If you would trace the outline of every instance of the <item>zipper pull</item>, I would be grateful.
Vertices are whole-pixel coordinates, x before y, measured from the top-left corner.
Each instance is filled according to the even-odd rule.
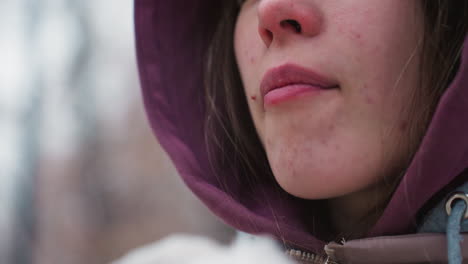
[[[335,251],[329,247],[330,244],[336,242],[330,242],[330,243],[324,246],[324,250],[327,256],[326,264],[339,264],[339,263],[336,258],[335,253]],[[344,238],[341,241],[342,245],[343,244],[346,242]]]
[[[338,263],[331,261],[329,257],[313,253],[303,251],[294,249],[287,249],[285,253],[286,253],[286,255],[292,258],[299,263],[304,264],[338,264]]]

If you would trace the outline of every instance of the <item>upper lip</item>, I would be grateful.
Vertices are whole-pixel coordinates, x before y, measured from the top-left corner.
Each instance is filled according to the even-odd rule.
[[[285,64],[280,66],[272,68],[266,72],[261,82],[260,87],[260,92],[263,98],[269,91],[280,88],[290,85],[297,84],[303,84],[320,87],[326,89],[339,87],[337,82],[321,75],[317,73],[312,70],[297,65],[291,64]]]

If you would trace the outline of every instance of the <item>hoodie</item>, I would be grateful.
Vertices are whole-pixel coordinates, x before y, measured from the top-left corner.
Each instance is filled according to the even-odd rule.
[[[388,263],[411,263],[423,260],[444,259],[433,249],[444,248],[445,240],[444,235],[432,233],[416,233],[421,224],[421,214],[426,214],[453,191],[468,180],[468,74],[468,38],[465,39],[458,71],[440,100],[424,137],[406,172],[378,221],[362,239],[337,243],[326,241],[328,226],[317,217],[321,210],[317,203],[293,197],[280,191],[269,182],[252,186],[259,199],[249,199],[248,194],[243,193],[242,180],[235,180],[236,172],[229,169],[222,175],[215,175],[211,169],[204,133],[205,107],[203,81],[203,60],[219,14],[219,1],[203,0],[183,1],[135,0],[135,22],[137,57],[143,98],[149,122],[157,139],[168,154],[185,183],[214,213],[228,224],[241,231],[252,234],[271,234],[287,249],[316,254],[330,254],[344,263],[362,263],[355,259],[377,260],[381,263],[385,262],[385,257],[411,252],[417,256],[411,260],[388,260]],[[468,241],[461,245],[468,262]],[[230,193],[225,190],[223,183],[230,187]]]

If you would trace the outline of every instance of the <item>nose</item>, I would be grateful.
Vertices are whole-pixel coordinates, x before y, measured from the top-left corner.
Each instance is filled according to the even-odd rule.
[[[261,0],[257,8],[259,23],[259,34],[266,46],[269,47],[273,41],[281,41],[292,36],[297,35],[305,37],[313,37],[319,34],[322,29],[323,17],[319,9],[314,5],[313,1],[307,0]]]

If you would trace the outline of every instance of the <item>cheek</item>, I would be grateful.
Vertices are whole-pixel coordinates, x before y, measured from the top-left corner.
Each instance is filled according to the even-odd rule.
[[[237,20],[234,35],[234,49],[237,62],[241,76],[245,89],[252,90],[256,84],[260,72],[257,72],[261,63],[262,55],[264,52],[265,48],[261,39],[258,33],[258,21],[256,13],[256,8],[253,6],[249,6],[242,9]],[[249,97],[253,96],[255,94],[251,94],[247,96]]]
[[[243,30],[243,26],[240,21],[235,32],[234,39],[234,43],[235,53],[238,65],[240,69],[241,73],[247,73],[246,69],[251,67],[255,64],[257,60],[257,56],[252,48],[255,44],[252,40],[252,34],[247,30]]]
[[[418,45],[423,33],[423,17],[416,3],[412,1],[392,0],[383,0],[377,5],[362,6],[367,1],[363,0],[359,6],[345,6],[334,15],[340,19],[335,22],[334,32],[342,43],[347,43],[347,46],[338,46],[346,59],[350,58],[344,69],[343,74],[344,83],[343,88],[349,99],[348,103],[363,117],[377,124],[383,124],[385,129],[395,126],[400,126],[404,131],[407,126],[399,124],[406,121],[400,121],[402,111],[408,103],[408,99],[413,89],[417,89],[419,77],[419,55],[420,49]]]
[[[253,13],[249,10],[245,11],[241,11],[237,20],[234,33],[234,48],[237,61],[242,77],[247,73],[250,67],[251,69],[257,60],[257,56],[255,53],[255,49],[253,49],[256,45],[255,46],[254,35],[255,31],[251,25],[257,25],[258,23],[254,17],[249,13]]]
[[[237,63],[246,98],[253,121],[260,139],[263,141],[263,121],[262,100],[259,88],[262,74],[261,70],[265,48],[257,30],[258,20],[257,22],[256,13],[249,9],[239,15],[234,34],[234,49]]]

